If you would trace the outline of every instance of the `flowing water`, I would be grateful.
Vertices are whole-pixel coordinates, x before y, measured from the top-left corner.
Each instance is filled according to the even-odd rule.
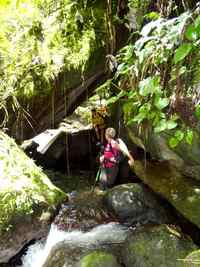
[[[66,244],[72,245],[76,245],[86,247],[92,247],[92,246],[96,247],[102,244],[111,244],[113,243],[118,244],[123,242],[126,238],[129,232],[128,228],[117,223],[107,223],[109,224],[104,224],[96,227],[90,231],[85,233],[78,231],[66,232],[58,230],[57,225],[52,224],[50,231],[45,244],[42,242],[38,242],[34,245],[30,246],[26,254],[22,259],[23,263],[22,267],[42,267],[46,260],[51,250],[57,243],[62,242]]]

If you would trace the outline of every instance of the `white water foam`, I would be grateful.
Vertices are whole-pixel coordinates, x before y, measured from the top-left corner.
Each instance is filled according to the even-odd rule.
[[[97,245],[103,243],[116,243],[123,242],[127,236],[128,232],[128,228],[125,227],[117,223],[108,223],[110,224],[101,225],[91,230],[90,232],[84,233],[80,231],[67,232],[61,231],[54,225],[52,225],[46,242],[45,247],[41,242],[37,242],[37,243],[29,247],[26,255],[22,259],[23,263],[22,267],[42,267],[45,261],[54,245],[62,241],[66,243],[75,244],[86,246]]]

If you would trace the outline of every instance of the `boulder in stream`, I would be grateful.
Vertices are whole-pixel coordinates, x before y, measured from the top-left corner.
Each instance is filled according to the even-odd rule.
[[[170,227],[166,225],[159,225],[161,226],[147,227],[141,228],[135,232],[130,235],[127,239],[123,251],[123,256],[124,262],[126,267],[147,267],[151,266],[168,267],[183,267],[183,260],[189,252],[191,252],[195,249],[197,249],[197,247],[192,240],[188,238],[183,236],[177,229]]]
[[[123,222],[131,225],[134,224],[159,223],[167,223],[172,222],[172,217],[169,213],[160,199],[148,188],[144,184],[130,183],[128,184],[124,184],[116,186],[111,189],[107,191],[106,195],[104,197],[104,203],[110,212],[113,212],[118,219]]]

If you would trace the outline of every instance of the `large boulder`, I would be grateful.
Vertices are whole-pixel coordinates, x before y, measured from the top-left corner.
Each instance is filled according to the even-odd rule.
[[[101,224],[105,224],[111,222],[116,222],[116,218],[110,214],[106,207],[104,207],[102,199],[103,195],[90,190],[91,191],[78,192],[74,191],[69,194],[69,201],[68,201],[62,205],[57,216],[55,218],[54,222],[58,227],[61,230],[68,232],[75,230],[80,230],[86,232],[97,226]]]
[[[181,174],[177,169],[172,167],[172,165],[168,162],[148,162],[148,161],[144,163],[139,161],[135,161],[134,170],[138,177],[146,184],[155,192],[160,195],[173,205],[184,217],[194,224],[200,228],[200,208],[199,210],[200,202],[200,187],[199,182],[192,179],[188,179]]]
[[[128,134],[131,141],[137,145],[144,149],[150,153],[152,158],[159,161],[169,161],[171,165],[186,176],[191,177],[198,180],[200,179],[199,175],[200,165],[200,134],[198,131],[194,131],[193,135],[193,139],[191,144],[186,143],[184,140],[178,143],[176,147],[172,148],[169,145],[169,141],[173,134],[166,131],[160,134],[154,133],[153,131],[149,131],[148,138],[144,139],[145,137],[138,133],[137,127],[133,126],[128,129]]]
[[[182,236],[182,234],[177,230],[166,225],[160,225],[162,226],[147,227],[143,229],[140,229],[130,235],[127,239],[124,246],[123,255],[124,262],[126,267],[147,267],[151,266],[168,267],[179,267],[183,266],[183,260],[189,252],[193,251],[197,247],[192,241],[192,240]]]
[[[0,197],[1,201],[0,218],[0,262],[7,262],[12,257],[27,243],[31,240],[39,238],[45,234],[46,234],[50,220],[58,204],[62,202],[66,197],[65,193],[53,185],[48,178],[39,167],[36,166],[33,160],[29,159],[13,140],[0,130]]]
[[[116,217],[121,221],[130,224],[136,224],[157,223],[166,223],[171,221],[172,219],[160,200],[156,196],[156,195],[151,192],[149,188],[142,184],[133,183],[135,184],[129,184],[125,184],[116,186],[107,192],[104,198],[104,202],[108,209],[115,214]]]

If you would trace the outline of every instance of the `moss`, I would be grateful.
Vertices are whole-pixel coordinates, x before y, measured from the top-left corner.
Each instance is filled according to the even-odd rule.
[[[143,267],[150,266],[160,266],[167,267],[171,266],[182,267],[182,261],[189,252],[196,248],[194,244],[191,239],[184,238],[180,232],[176,229],[174,229],[166,225],[160,225],[162,226],[148,227],[144,228],[137,231],[132,235],[128,241],[127,246],[125,250],[126,266],[139,266]]]
[[[200,212],[199,208],[200,204],[200,190],[198,181],[188,179],[179,173],[179,172],[172,168],[168,162],[163,162],[155,163],[147,162],[144,167],[143,163],[136,161],[134,165],[134,170],[137,176],[142,179],[144,183],[148,184],[150,188],[151,188],[157,193],[161,195],[166,199],[184,216],[190,221],[199,227],[200,227]]]
[[[15,220],[15,218],[34,213],[37,211],[38,214],[44,210],[52,210],[66,197],[65,193],[53,185],[45,174],[43,173],[41,169],[34,164],[33,160],[29,159],[19,147],[15,144],[14,140],[10,138],[2,132],[0,132],[0,141],[1,145],[0,152],[1,171],[0,176],[0,197],[1,201],[0,206],[0,231],[7,230],[13,226],[11,222]]]
[[[100,251],[95,251],[91,253],[90,254],[85,256],[81,261],[80,267],[108,267],[106,266],[113,267],[117,267],[118,265],[118,264],[115,257],[111,254],[106,252]]]
[[[195,250],[197,251],[194,251],[188,255],[184,260],[183,258],[183,267],[199,267],[200,265],[200,250]]]

